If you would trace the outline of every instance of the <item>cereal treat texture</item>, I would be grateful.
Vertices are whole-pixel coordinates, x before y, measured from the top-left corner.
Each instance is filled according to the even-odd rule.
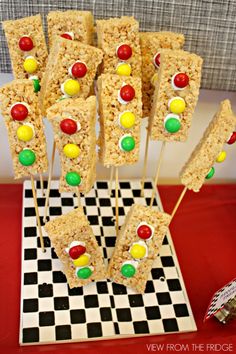
[[[83,207],[80,207],[64,215],[58,217],[47,223],[44,227],[49,237],[57,255],[63,265],[63,271],[66,276],[69,287],[71,288],[84,286],[94,280],[104,279],[106,275],[105,267],[103,261],[102,251],[98,245],[92,229],[83,211]],[[67,252],[77,243],[85,247],[85,252],[80,255],[77,252],[78,259],[75,251],[72,258],[72,253]],[[87,279],[77,276],[78,269],[88,268],[91,269],[92,273]],[[86,255],[87,265],[85,260],[78,268],[76,262],[80,262],[79,257]]]
[[[75,98],[78,97],[87,98],[90,93],[96,73],[98,65],[101,63],[103,55],[101,50],[91,46],[81,43],[77,41],[73,41],[59,37],[57,37],[53,44],[48,60],[45,73],[42,81],[42,85],[39,98],[40,98],[40,103],[43,114],[46,114],[46,110],[58,100],[63,97],[71,97]],[[76,78],[72,75],[71,68],[77,61],[85,63],[87,70],[86,74],[80,78]],[[68,79],[73,81],[72,91],[65,92],[63,88]],[[75,83],[76,85],[75,90],[74,89]]]
[[[132,51],[132,56],[124,61],[131,66],[131,76],[136,76],[141,77],[141,53],[139,35],[139,23],[132,17],[128,17],[124,16],[120,18],[113,18],[106,20],[97,20],[96,24],[98,43],[98,47],[104,51],[104,57],[102,67],[102,72],[106,73],[115,74],[116,70],[118,64],[123,62],[117,55],[117,48],[121,45],[125,44],[131,47]]]
[[[85,44],[93,44],[94,25],[94,21],[93,16],[91,12],[87,11],[67,10],[69,11],[52,11],[48,13],[47,18],[48,31],[49,47],[51,47],[53,41],[53,37],[59,35],[69,34],[73,40],[77,40]]]
[[[114,282],[130,287],[139,293],[144,293],[147,281],[155,259],[156,259],[160,251],[165,234],[166,235],[171,218],[171,216],[165,213],[157,211],[150,207],[134,204],[130,209],[126,217],[125,222],[120,231],[117,239],[114,252],[109,263],[108,271],[109,275]],[[134,259],[132,256],[132,246],[136,243],[140,242],[140,239],[146,246],[146,255],[141,259]],[[149,239],[141,240],[137,231],[141,223],[145,223],[152,227],[153,233]],[[127,277],[121,273],[123,265],[129,263],[133,265],[136,270],[135,274],[131,277]]]
[[[13,72],[15,79],[23,79],[28,78],[32,76],[37,76],[40,81],[45,70],[48,54],[43,30],[42,23],[41,15],[37,15],[16,20],[4,21],[3,23],[3,27],[6,36],[9,49]],[[24,62],[27,57],[33,57],[37,63],[37,69],[32,73],[27,72],[24,67]],[[19,43],[20,39],[25,36],[30,37],[33,43],[32,49],[28,51],[21,50]]]
[[[65,99],[55,104],[47,110],[47,117],[53,126],[55,142],[60,156],[61,169],[60,186],[59,188],[60,192],[68,192],[79,193],[77,192],[88,193],[91,189],[95,181],[96,175],[96,134],[95,130],[96,114],[96,99],[94,95],[85,100],[81,98],[73,99]],[[77,131],[70,135],[61,129],[61,124],[69,119],[72,120],[77,124]],[[78,173],[81,179],[81,183],[77,186],[72,186],[67,183],[66,177],[69,172],[74,172]],[[68,157],[65,153],[68,151],[63,149],[69,146],[73,147],[71,149],[77,148],[78,152],[77,151],[78,156]]]
[[[143,111],[143,117],[149,117],[151,108],[151,104],[154,91],[154,87],[156,79],[157,79],[159,66],[156,64],[155,59],[161,49],[181,49],[184,44],[184,35],[179,33],[167,32],[140,32],[140,40],[142,60],[142,89]]]
[[[98,78],[99,119],[100,123],[100,132],[98,141],[99,149],[99,159],[102,164],[107,167],[114,166],[119,166],[133,164],[137,162],[139,157],[140,137],[140,125],[142,114],[141,87],[141,79],[136,77],[121,77],[117,75],[103,74]],[[125,86],[132,87],[135,92],[134,98],[128,102],[124,102],[120,96],[121,89]],[[124,112],[135,117],[133,124],[128,125],[128,129],[121,125],[120,120]],[[128,136],[128,140],[133,140],[133,149],[126,151],[122,150],[121,144]]]
[[[225,100],[221,102],[221,103],[218,111],[210,123],[198,145],[194,149],[189,159],[183,168],[180,174],[181,183],[194,192],[198,192],[202,186],[209,171],[212,167],[215,162],[217,157],[222,150],[224,145],[227,141],[234,130],[236,125],[236,116],[232,113],[231,105],[229,100]]]
[[[160,64],[157,81],[155,85],[155,89],[150,116],[149,123],[150,136],[152,140],[169,141],[186,141],[191,123],[193,113],[198,99],[201,76],[202,58],[194,54],[181,50],[162,49],[160,52]],[[171,116],[172,123],[174,120],[174,131],[170,132],[166,127],[166,121]],[[175,80],[181,76],[185,80],[180,82],[180,84],[185,86],[181,88],[174,85]],[[169,106],[170,100],[175,100],[179,103]],[[182,108],[181,112],[179,114],[179,108]]]
[[[23,79],[25,80],[15,80],[8,84],[0,88],[0,97],[1,111],[8,133],[8,138],[13,162],[13,166],[15,177],[16,178],[26,177],[32,174],[42,173],[46,172],[48,168],[48,164],[46,146],[46,141],[44,133],[44,128],[41,113],[39,109],[38,98],[35,94],[33,84],[31,80]],[[26,107],[27,107],[28,115],[23,121],[14,120],[12,116],[12,106],[19,103]],[[35,162],[29,166],[23,166],[19,160],[19,154],[25,149],[32,150],[35,155]],[[30,141],[25,141],[19,140],[17,133],[19,128],[23,129],[22,126],[26,126],[31,127],[34,134]]]

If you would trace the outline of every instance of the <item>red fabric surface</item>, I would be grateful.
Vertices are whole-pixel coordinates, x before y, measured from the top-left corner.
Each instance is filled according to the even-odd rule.
[[[236,234],[236,185],[212,185],[204,186],[200,193],[187,192],[170,227],[172,236],[192,308],[198,328],[197,332],[191,333],[156,336],[80,343],[38,346],[19,347],[18,341],[19,333],[20,279],[21,244],[22,190],[22,185],[0,185],[0,218],[1,232],[0,245],[1,249],[0,268],[0,279],[1,283],[0,300],[0,353],[49,353],[55,351],[59,353],[80,353],[84,354],[93,353],[126,353],[130,352],[140,353],[181,351],[179,345],[185,345],[185,351],[192,352],[225,352],[227,348],[236,353],[236,320],[225,326],[213,318],[203,324],[204,315],[209,302],[214,292],[236,276],[235,264]],[[164,209],[170,213],[183,187],[177,186],[161,186],[159,189]],[[210,347],[211,343],[219,346]],[[163,348],[154,347],[161,344]],[[174,345],[171,350],[170,344]],[[231,344],[231,348],[226,346]]]

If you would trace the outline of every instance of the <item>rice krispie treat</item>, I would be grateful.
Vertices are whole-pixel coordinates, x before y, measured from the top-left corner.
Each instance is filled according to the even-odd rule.
[[[92,229],[83,211],[83,207],[80,207],[64,215],[57,217],[51,221],[48,222],[44,227],[49,237],[57,255],[63,265],[63,270],[70,288],[81,287],[95,280],[105,279],[106,275],[105,267],[103,261],[102,251],[98,245]]]
[[[7,84],[0,88],[0,99],[1,111],[8,133],[8,137],[13,163],[14,174],[16,179],[39,173],[43,173],[47,171],[48,165],[46,146],[46,141],[44,133],[44,128],[41,113],[39,109],[38,98],[34,91],[34,86],[31,80],[23,79],[25,80],[15,80]]]
[[[29,78],[33,80],[36,93],[40,88],[40,81],[44,73],[48,55],[42,24],[42,20],[40,14],[35,16],[28,17],[15,20],[3,21],[3,27],[6,36],[9,49],[13,72],[15,79],[22,79]]]
[[[113,166],[119,166],[128,164],[132,164],[138,161],[139,156],[140,136],[140,123],[142,115],[141,86],[141,79],[136,77],[121,77],[117,75],[103,74],[98,79],[99,118],[100,122],[100,133],[98,141],[100,162],[106,167]]]
[[[124,16],[120,18],[113,18],[106,20],[100,20],[96,21],[96,25],[98,42],[98,47],[104,51],[104,57],[102,67],[102,71],[105,73],[115,74],[127,76],[136,76],[141,77],[141,53],[139,37],[139,23],[132,17]]]
[[[160,52],[160,64],[157,81],[153,98],[152,107],[150,115],[149,124],[150,137],[152,140],[169,141],[186,141],[191,123],[193,113],[198,99],[201,75],[202,58],[198,56],[182,50],[176,50],[162,49]]]
[[[94,25],[94,21],[92,13],[88,11],[66,10],[68,11],[52,11],[47,14],[47,19],[49,46],[51,48],[54,36],[60,35],[65,38],[71,40],[77,40],[83,43],[88,44],[93,44]]]
[[[236,140],[236,132],[234,132],[236,124],[236,116],[232,113],[231,105],[229,100],[223,100],[221,103],[218,111],[209,125],[199,143],[195,148],[180,174],[181,183],[191,190],[198,192],[206,179],[213,177],[215,170],[213,166],[214,162],[223,162],[226,157],[226,153],[223,149],[224,143],[233,144]]]
[[[101,63],[103,55],[101,50],[91,46],[75,41],[71,41],[58,36],[54,41],[48,60],[45,73],[42,82],[42,87],[40,93],[40,103],[43,114],[46,114],[46,110],[60,98],[77,97],[87,98],[90,93],[96,73],[98,65]]]
[[[79,191],[83,193],[88,193],[91,189],[95,181],[96,175],[96,134],[95,130],[96,114],[96,96],[91,96],[85,100],[81,98],[73,99],[65,99],[55,104],[47,110],[47,116],[53,127],[56,146],[59,151],[61,167],[61,174],[59,192],[70,192],[77,193]]]
[[[166,235],[171,218],[170,215],[153,209],[150,207],[134,204],[130,209],[126,217],[125,222],[121,229],[117,238],[114,252],[109,263],[108,271],[109,275],[114,282],[130,287],[140,293],[144,293],[147,281],[155,259],[156,259],[160,251],[165,234]]]
[[[140,32],[140,41],[142,60],[142,90],[143,112],[143,117],[149,117],[151,108],[151,104],[154,91],[154,87],[158,76],[158,71],[160,64],[160,49],[181,49],[184,44],[184,35],[179,33],[169,32]]]

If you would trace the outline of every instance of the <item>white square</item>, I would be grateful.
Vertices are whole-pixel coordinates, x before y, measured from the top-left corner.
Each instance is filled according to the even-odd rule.
[[[58,325],[65,325],[70,324],[70,312],[67,310],[58,310],[54,312],[55,316],[55,323],[56,327]]]
[[[140,306],[138,307],[130,307],[132,320],[133,322],[136,321],[145,321],[146,319],[146,315],[145,308]]]
[[[78,296],[74,295],[76,296],[70,296],[69,299],[69,303],[70,309],[84,309],[84,297],[82,296]]]
[[[38,272],[38,284],[44,284],[42,283],[51,284],[52,282],[52,272],[50,271],[46,271],[44,272]]]
[[[83,339],[87,338],[87,328],[86,323],[84,324],[72,324],[71,327],[72,340],[76,340]]]
[[[170,318],[175,318],[175,314],[174,310],[173,305],[160,305],[159,307],[161,315],[162,320],[163,319]]]
[[[23,326],[24,328],[37,327],[39,326],[38,313],[39,312],[33,312],[29,313],[23,313]]]
[[[61,297],[68,296],[68,292],[67,283],[54,283],[53,286],[53,292],[54,297]]]
[[[116,309],[117,308],[125,308],[130,307],[129,300],[127,295],[114,295],[114,300]]]
[[[41,342],[50,343],[55,341],[55,327],[53,326],[44,326],[46,327],[40,327],[39,332],[40,343]]]
[[[23,299],[29,299],[38,298],[38,286],[37,284],[35,285],[29,285],[23,286],[22,291],[22,295]]]
[[[162,320],[160,319],[158,320],[148,320],[148,324],[150,333],[155,334],[165,333]]]
[[[134,335],[134,331],[133,324],[132,322],[119,322],[119,326],[120,334],[123,335],[127,335],[129,334]]]
[[[101,322],[101,319],[100,312],[99,308],[88,308],[84,311],[86,311],[86,322],[88,323]]]
[[[170,295],[172,302],[172,303],[177,304],[186,303],[185,297],[182,291],[172,291],[171,293],[170,291]]]
[[[44,298],[39,298],[39,312],[43,312],[54,311],[54,304],[53,297],[46,297]]]
[[[178,317],[177,320],[178,326],[180,331],[187,331],[196,330],[195,324],[194,324],[193,320],[189,317]]]
[[[156,294],[154,293],[146,293],[148,294],[144,294],[143,297],[144,306],[156,306],[158,305],[157,300]]]
[[[113,322],[107,321],[106,322],[102,322],[102,329],[103,337],[108,337],[113,336],[115,335],[114,326]]]

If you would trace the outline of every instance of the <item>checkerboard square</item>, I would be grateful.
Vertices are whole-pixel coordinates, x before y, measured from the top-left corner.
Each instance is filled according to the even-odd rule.
[[[163,269],[161,268],[154,268],[151,270],[152,278],[154,279],[158,279],[165,276],[164,273]]]
[[[149,329],[147,321],[137,321],[133,323],[135,334],[138,334],[149,333]]]
[[[73,198],[61,198],[62,207],[63,206],[74,206],[74,203]]]
[[[39,340],[39,328],[35,327],[37,328],[24,328],[23,331],[23,342],[26,343],[31,343],[38,342]]]
[[[67,283],[66,276],[60,271],[53,271],[53,283]]]
[[[55,310],[64,310],[69,309],[69,302],[68,297],[55,297],[54,300],[54,306]]]
[[[171,318],[173,319],[163,319],[163,324],[165,332],[174,332],[178,331],[178,326],[177,322],[175,318]]]
[[[162,305],[171,304],[171,300],[170,296],[168,292],[163,292],[165,293],[158,293],[156,294],[159,305]]]
[[[150,307],[145,307],[146,315],[148,320],[160,319],[161,317],[160,311],[158,306],[148,306]]]
[[[112,316],[110,307],[102,307],[104,308],[100,308],[100,313],[102,322],[103,321],[112,321]]]
[[[39,312],[39,326],[51,326],[55,325],[55,319],[54,312],[52,311],[48,312]]]
[[[87,325],[88,337],[91,338],[98,337],[102,337],[102,328],[101,323],[97,322],[98,323],[94,322],[96,323],[88,323]]]
[[[36,272],[32,272],[30,273],[25,273],[24,276],[24,285],[35,284],[37,284],[38,280],[38,274]]]
[[[81,323],[85,323],[86,321],[86,314],[84,309],[80,309],[76,310],[71,310],[70,313],[71,322],[72,324]]]
[[[128,295],[129,301],[131,307],[139,307],[141,306],[142,308],[143,304],[144,306],[143,299],[142,295],[134,294],[136,295]]]
[[[184,317],[189,316],[189,314],[186,304],[174,304],[173,307],[174,305],[174,309],[176,317]]]
[[[37,228],[35,227],[25,227],[24,230],[24,236],[27,237],[35,237],[37,234]]]
[[[96,283],[97,290],[98,294],[108,294],[108,289],[107,282],[103,281],[105,282],[100,281]]]
[[[177,291],[181,290],[181,285],[178,279],[167,279],[167,281],[168,287],[170,291]]]
[[[172,257],[170,256],[163,256],[165,257],[161,257],[161,260],[163,267],[172,267],[174,266],[174,262]]]
[[[83,288],[81,287],[74,288],[70,289],[68,285],[68,295],[71,296],[82,296],[83,294]]]
[[[38,296],[41,297],[52,297],[53,295],[53,288],[52,284],[48,284],[44,283],[44,284],[39,285],[39,291]]]
[[[33,259],[37,259],[37,250],[34,248],[30,248],[32,249],[25,249],[24,252],[24,259],[27,260]]]
[[[62,215],[62,208],[60,207],[49,207],[49,212],[51,216],[58,215]]]
[[[37,312],[38,310],[38,299],[25,299],[23,302],[23,312],[27,313],[30,312]]]
[[[113,294],[115,295],[126,294],[127,294],[127,289],[124,285],[115,283],[112,283]]]
[[[56,340],[66,340],[71,339],[71,326],[69,325],[59,325],[61,326],[56,326]]]
[[[149,280],[148,279],[145,290],[145,294],[147,293],[151,293],[155,292],[155,287],[154,289],[153,281]]]
[[[119,322],[123,322],[132,321],[131,310],[128,308],[118,308],[120,309],[116,309],[117,318]]]
[[[98,296],[96,295],[87,295],[84,297],[85,307],[85,308],[98,307],[99,307],[98,298]]]
[[[47,259],[48,260],[38,260],[38,271],[48,271],[52,270],[52,264],[51,260]]]

